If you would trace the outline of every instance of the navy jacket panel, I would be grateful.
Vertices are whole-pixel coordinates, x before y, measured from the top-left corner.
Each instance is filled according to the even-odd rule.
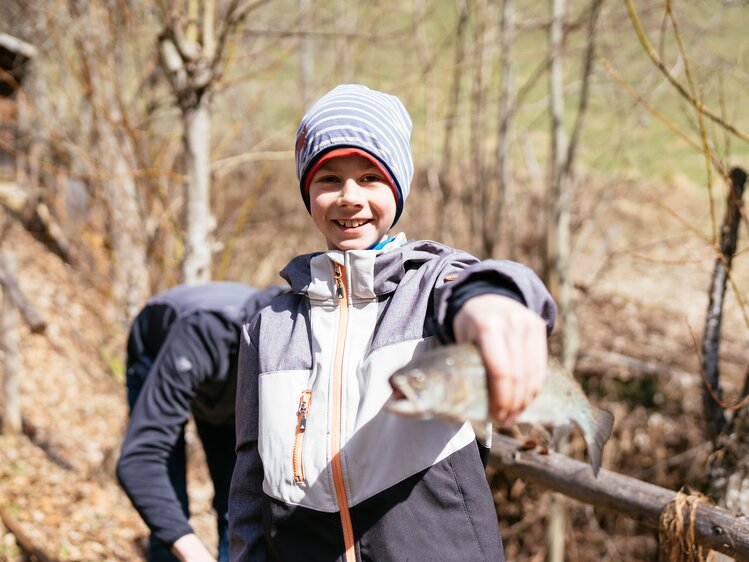
[[[419,560],[504,562],[504,556],[496,512],[491,493],[482,464],[478,460],[478,448],[473,444],[469,444],[442,461],[352,508],[351,513],[355,531],[358,536],[362,562]],[[452,514],[463,511],[464,515],[463,524],[459,523]]]
[[[357,558],[365,562],[420,560],[504,562],[504,555],[496,513],[486,476],[477,460],[478,450],[472,443],[445,459],[350,509],[358,549]],[[266,523],[266,541],[269,559],[284,561],[304,560],[345,562],[345,549],[340,531],[340,515],[287,504],[265,495],[263,513]],[[452,513],[464,512],[464,525],[457,525]]]

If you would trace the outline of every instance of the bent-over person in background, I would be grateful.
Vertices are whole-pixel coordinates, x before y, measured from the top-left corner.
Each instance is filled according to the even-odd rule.
[[[186,472],[185,425],[191,412],[203,447],[214,490],[213,507],[217,513],[218,561],[229,560],[228,529],[228,492],[235,460],[235,399],[238,345],[241,325],[283,288],[276,286],[260,291],[243,284],[227,282],[213,282],[200,285],[183,285],[172,288],[152,298],[135,318],[128,337],[126,381],[130,420],[117,468],[117,478],[151,532],[147,556],[148,562],[162,562],[180,560],[216,560],[190,527]]]

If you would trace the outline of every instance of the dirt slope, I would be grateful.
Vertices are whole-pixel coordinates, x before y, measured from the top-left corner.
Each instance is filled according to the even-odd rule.
[[[147,530],[114,478],[114,465],[128,417],[123,385],[115,378],[109,366],[123,359],[125,332],[113,325],[105,296],[80,279],[72,268],[66,266],[18,226],[14,226],[9,236],[17,261],[18,276],[23,289],[48,323],[47,335],[30,335],[24,326],[22,334],[22,410],[26,435],[14,437],[0,436],[0,508],[46,555],[63,560],[139,560]],[[207,482],[194,432],[189,428],[190,453],[199,462],[191,462],[191,491],[193,523],[207,542],[215,543],[210,503],[212,490]],[[4,536],[0,543],[0,560],[22,560],[13,538],[0,524]]]

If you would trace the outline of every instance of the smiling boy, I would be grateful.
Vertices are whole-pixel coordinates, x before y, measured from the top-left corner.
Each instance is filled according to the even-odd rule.
[[[232,560],[437,560],[504,560],[495,509],[471,425],[402,418],[382,410],[390,392],[388,376],[423,351],[447,341],[473,341],[480,349],[487,367],[492,416],[501,423],[520,413],[540,389],[546,366],[546,336],[553,326],[555,307],[544,286],[527,267],[508,261],[483,260],[431,241],[407,241],[403,233],[391,237],[388,232],[401,216],[414,171],[409,145],[411,120],[398,98],[357,85],[341,85],[322,97],[304,117],[297,133],[296,160],[301,195],[314,223],[325,239],[328,252],[298,256],[281,272],[294,291],[276,299],[243,328],[237,394],[237,460],[230,497]],[[264,537],[256,531],[262,519]]]
[[[328,249],[352,250],[369,248],[384,238],[395,218],[397,197],[394,193],[392,183],[384,169],[360,149],[339,149],[326,153],[308,174],[309,182],[308,188],[311,218],[316,227],[325,238]]]

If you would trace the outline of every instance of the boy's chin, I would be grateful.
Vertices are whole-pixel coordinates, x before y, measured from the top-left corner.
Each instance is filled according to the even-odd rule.
[[[365,250],[377,243],[377,240],[354,239],[348,240],[327,241],[329,250],[338,250],[342,251],[353,250]]]

